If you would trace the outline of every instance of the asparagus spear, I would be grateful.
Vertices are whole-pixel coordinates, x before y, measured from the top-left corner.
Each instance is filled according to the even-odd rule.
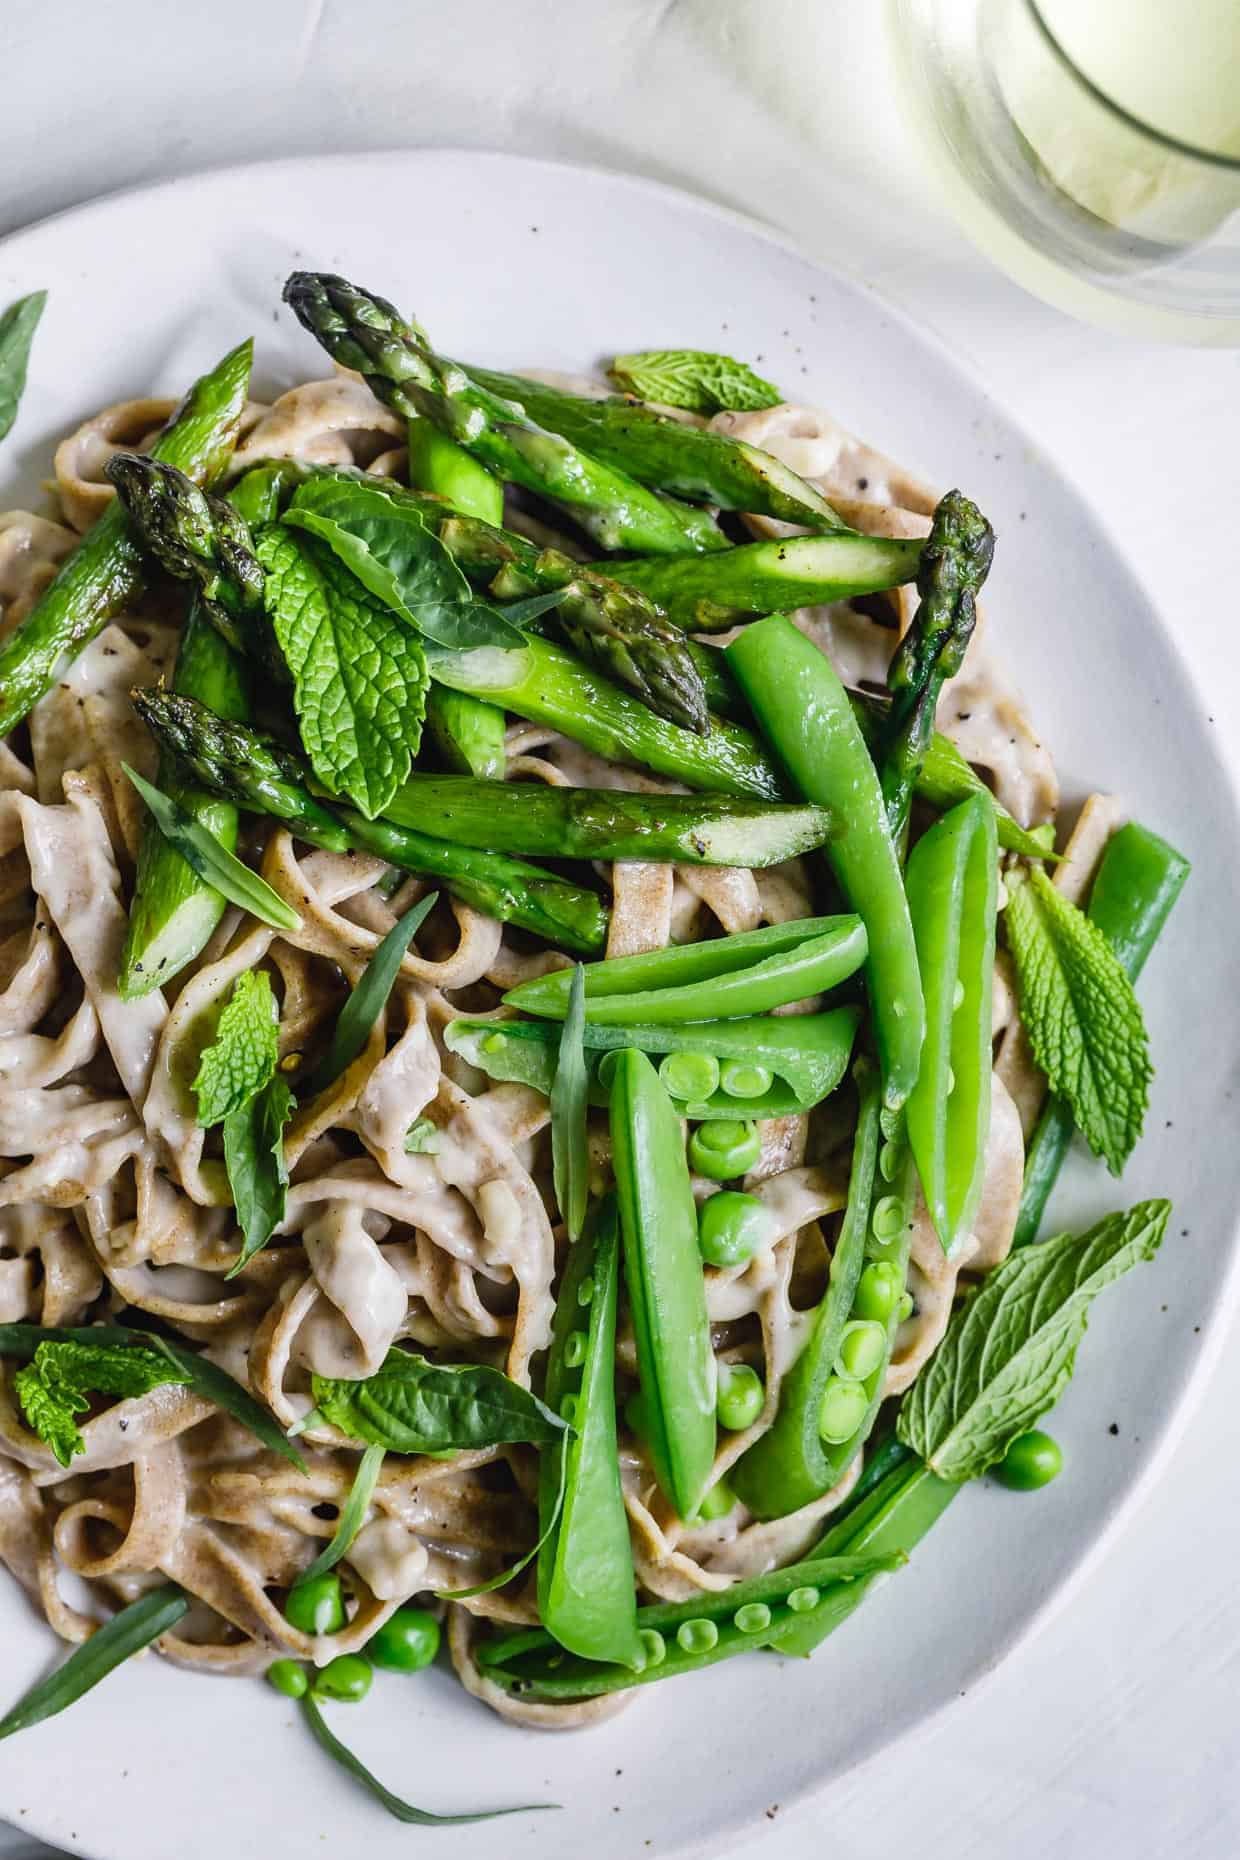
[[[339,364],[360,371],[377,396],[402,416],[424,415],[499,476],[562,503],[604,548],[670,554],[725,549],[727,542],[708,513],[671,501],[537,425],[520,406],[477,386],[460,367],[432,352],[422,332],[404,320],[393,305],[331,273],[294,272],[286,282],[283,297],[303,324]]]
[[[208,618],[233,648],[259,661],[284,684],[290,677],[263,608],[265,572],[253,551],[249,524],[231,502],[198,487],[183,473],[167,463],[146,455],[118,453],[104,467],[140,541],[171,577],[197,585]]]
[[[197,873],[148,818],[141,845],[127,935],[119,969],[119,991],[123,1000],[135,1000],[170,980],[201,952],[223,915],[227,900]],[[242,666],[220,633],[207,620],[194,600],[181,638],[173,679],[173,689],[233,721],[244,721],[249,714]],[[201,822],[229,851],[236,851],[238,820],[236,807],[186,780],[178,765],[168,755],[162,755],[156,784]]]
[[[897,841],[904,837],[912,794],[932,738],[938,698],[944,683],[959,671],[976,622],[976,597],[990,568],[994,547],[994,531],[977,507],[956,489],[939,500],[917,572],[919,607],[891,662],[887,680],[892,699],[882,743],[882,783],[889,821]]]
[[[142,555],[119,501],[113,503],[62,567],[34,607],[0,647],[0,737],[7,736],[52,685],[64,665],[71,662],[112,617],[133,600],[143,583]],[[246,340],[197,381],[155,444],[154,455],[185,471],[191,479],[211,483],[221,474],[233,451],[246,398],[253,346]]]
[[[432,676],[453,688],[481,696],[530,721],[555,729],[599,755],[643,767],[696,788],[723,794],[771,800],[783,797],[779,776],[751,732],[736,724],[710,718],[705,734],[697,734],[666,721],[622,689],[547,640],[531,637],[521,652],[436,653],[432,666]]]
[[[645,592],[678,623],[691,631],[726,629],[750,614],[765,614],[891,588],[915,579],[924,544],[918,539],[892,539],[839,532],[831,535],[793,537],[742,545],[716,557],[627,560],[608,564],[609,575]]]
[[[519,925],[565,948],[584,954],[597,953],[606,939],[607,912],[595,893],[553,877],[538,868],[500,855],[442,841],[383,819],[369,820],[351,807],[322,801],[311,792],[312,777],[307,761],[269,736],[215,715],[191,698],[152,688],[133,692],[134,706],[162,748],[187,765],[204,786],[242,809],[275,817],[300,839],[334,852],[368,851],[403,869],[440,876],[450,892],[490,916]]]
[[[409,484],[444,498],[456,510],[498,527],[503,521],[503,489],[488,470],[429,420],[418,418],[408,422]],[[506,769],[504,712],[480,699],[432,683],[426,696],[426,725],[446,767],[484,779],[502,779]]]
[[[848,527],[816,489],[771,454],[719,432],[692,427],[624,397],[591,398],[573,395],[526,378],[462,364],[470,379],[491,393],[520,403],[529,417],[606,463],[655,488],[729,509],[757,513],[802,525],[815,532],[839,531]]]
[[[755,868],[768,866],[823,845],[830,831],[830,817],[823,809],[717,796],[644,794],[616,790],[475,781],[465,777],[416,774],[408,779],[384,811],[386,819],[460,844],[534,857],[682,862]]]

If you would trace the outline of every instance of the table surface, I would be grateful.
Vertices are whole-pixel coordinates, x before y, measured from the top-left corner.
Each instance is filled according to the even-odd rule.
[[[118,0],[105,7],[48,8],[44,0],[5,0],[5,107],[0,116],[0,234],[100,193],[228,162],[281,154],[431,145],[495,147],[630,170],[681,185],[779,225],[820,258],[863,276],[946,340],[1064,468],[1117,537],[1179,639],[1234,772],[1240,777],[1240,662],[1232,590],[1224,580],[1224,539],[1236,531],[1235,433],[1240,412],[1240,353],[1158,349],[1079,326],[1028,297],[974,252],[936,201],[890,98],[880,0],[594,0],[582,7],[563,0],[453,0],[216,0],[210,9]],[[736,1860],[808,1860],[823,1848],[861,1860],[913,1846],[930,1860],[1068,1860],[1125,1851],[1146,1860],[1231,1860],[1239,1848],[1240,1500],[1227,1426],[1240,1404],[1240,1356],[1226,1348],[1204,1401],[1166,1473],[1122,1539],[1040,1637],[934,1723],[744,1844]],[[50,1851],[0,1828],[0,1860],[34,1860]],[[1235,1213],[1218,1211],[1219,1245]]]

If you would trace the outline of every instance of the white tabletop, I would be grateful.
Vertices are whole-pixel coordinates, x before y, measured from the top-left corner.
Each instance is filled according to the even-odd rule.
[[[1176,632],[1237,773],[1240,767],[1240,646],[1227,540],[1236,538],[1236,434],[1240,427],[1240,353],[1154,349],[1089,330],[1032,301],[975,255],[931,195],[890,100],[878,0],[393,0],[216,0],[207,8],[138,0],[52,8],[45,0],[5,0],[0,129],[0,233],[99,193],[245,157],[429,144],[497,147],[634,170],[688,187],[779,224],[815,254],[864,276],[946,339],[1064,467],[1107,522]],[[1231,1860],[1240,1849],[1240,1588],[1240,1497],[1229,1422],[1240,1406],[1240,1358],[1229,1348],[1169,1469],[1122,1539],[1039,1639],[936,1722],[743,1846],[741,1860],[807,1860],[825,1850],[857,1860],[910,1850],[935,1860],[1075,1860],[1122,1853],[1136,1860]],[[0,1830],[0,1860],[48,1854]],[[1214,1243],[1223,1245],[1234,1211],[1219,1209]]]

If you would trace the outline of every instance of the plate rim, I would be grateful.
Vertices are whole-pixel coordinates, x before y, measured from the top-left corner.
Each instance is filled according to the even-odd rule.
[[[438,143],[285,155],[207,164],[162,180],[133,182],[57,209],[0,237],[0,265],[51,229],[105,216],[112,209],[236,182],[296,171],[407,164],[448,159],[571,176],[591,185],[601,181],[661,198],[676,207],[729,225],[869,299],[879,312],[990,402],[1021,437],[1040,469],[1059,481],[1085,514],[1176,665],[1201,743],[1218,779],[1234,841],[1240,846],[1240,781],[1206,727],[1205,701],[1166,617],[1131,566],[1113,521],[1099,513],[1077,471],[1069,470],[1011,408],[1001,386],[939,328],[918,318],[848,263],[826,256],[778,225],[685,186],[606,163],[551,157],[498,148]],[[1147,1432],[1141,1464],[1092,1531],[1087,1531],[1054,1588],[962,1674],[965,1690],[975,1692],[1070,1605],[1148,1500],[1205,1397],[1240,1305],[1240,1205],[1237,1201],[1224,1220],[1217,1294],[1200,1327],[1198,1353],[1187,1365],[1151,1441]],[[920,1730],[936,1724],[957,1702],[956,1690],[929,1704],[899,1709],[848,1769],[861,1769]],[[716,1860],[764,1825],[764,1810],[730,1813],[711,1832],[664,1851],[667,1860]],[[781,1820],[798,1821],[848,1771],[790,1786],[783,1797]],[[49,1839],[36,1812],[22,1812],[21,1832]]]

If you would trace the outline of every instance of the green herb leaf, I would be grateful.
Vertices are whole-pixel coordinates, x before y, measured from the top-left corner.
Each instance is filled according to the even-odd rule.
[[[161,1385],[186,1383],[189,1377],[160,1350],[93,1341],[60,1340],[39,1342],[31,1362],[16,1373],[13,1386],[31,1429],[48,1445],[62,1466],[68,1466],[73,1456],[84,1450],[84,1442],[73,1417],[90,1409],[90,1394],[112,1394],[122,1398],[138,1397]]]
[[[422,1825],[447,1825],[482,1821],[506,1815],[555,1809],[558,1804],[537,1804],[454,1815],[440,1815],[415,1807],[389,1791],[330,1730],[311,1691],[302,1696],[300,1703],[306,1722],[320,1747],[379,1802],[395,1818],[405,1824]]]
[[[587,1139],[588,1077],[584,1044],[585,1012],[584,966],[574,965],[566,1016],[563,1025],[550,1098],[554,1191],[570,1240],[577,1240],[584,1222],[588,1195],[588,1143]]]
[[[34,335],[47,301],[47,292],[40,290],[17,300],[0,315],[0,439],[7,435],[15,420],[21,398],[25,388],[28,362]]]
[[[158,1333],[113,1324],[72,1327],[47,1327],[24,1323],[0,1324],[0,1356],[30,1361],[43,1342],[73,1342],[91,1346],[106,1345],[157,1349],[181,1371],[186,1385],[203,1398],[211,1401],[257,1437],[264,1446],[277,1453],[305,1472],[303,1457],[291,1447],[275,1418],[248,1390],[207,1357]]]
[[[199,877],[244,911],[275,928],[293,932],[301,928],[301,917],[261,877],[224,848],[214,835],[179,803],[137,774],[127,763],[121,763],[124,772],[145,803],[162,835],[178,850]]]
[[[286,1214],[288,1175],[284,1152],[283,1132],[294,1107],[294,1097],[283,1077],[276,1073],[254,1097],[224,1119],[223,1130],[226,1167],[242,1237],[242,1247],[238,1259],[226,1276],[232,1278],[266,1245]]]
[[[723,354],[691,350],[662,350],[617,356],[608,372],[623,392],[639,398],[708,415],[724,410],[743,411],[764,409],[776,405],[784,398],[774,386],[756,374],[748,365]]]
[[[435,1154],[439,1147],[439,1133],[437,1127],[430,1118],[419,1118],[413,1122],[407,1132],[404,1143],[405,1152],[409,1154]]]
[[[1069,1102],[1076,1122],[1095,1154],[1104,1157],[1112,1173],[1118,1176],[1141,1131],[1152,1072],[1143,1017],[1131,983],[1106,937],[1083,912],[1063,897],[1040,868],[1033,867],[1024,878],[1008,877],[1007,936],[1016,963],[1021,1015],[1037,1060],[1055,1092]]]
[[[519,1442],[541,1445],[555,1442],[567,1429],[567,1423],[527,1390],[496,1369],[481,1364],[439,1365],[412,1353],[393,1348],[378,1372],[357,1382],[312,1376],[313,1399],[322,1417],[348,1435],[405,1454],[423,1454]]]
[[[56,1715],[83,1696],[132,1654],[150,1645],[186,1614],[190,1599],[175,1585],[169,1584],[150,1591],[123,1608],[79,1646],[57,1670],[31,1688],[0,1721],[0,1738],[4,1738]]]
[[[331,1570],[347,1553],[362,1526],[379,1478],[386,1449],[373,1443],[367,1447],[359,1462],[349,1494],[340,1512],[336,1529],[330,1541],[292,1586],[293,1592]]]
[[[404,956],[417,931],[434,906],[440,894],[432,892],[418,902],[389,931],[376,948],[339,1015],[328,1049],[312,1072],[298,1086],[298,1096],[304,1101],[318,1095],[336,1081],[364,1048],[370,1032],[385,1008]]]
[[[494,608],[481,601],[418,507],[395,500],[381,488],[340,479],[316,479],[298,488],[284,519],[323,540],[370,593],[430,641],[450,650],[471,650],[482,647],[519,648],[525,644],[521,633]]]
[[[301,737],[317,775],[331,792],[348,797],[369,819],[381,812],[408,774],[420,741],[429,673],[420,641],[359,583],[329,550],[277,523],[258,533],[254,550],[267,572],[264,600],[280,647],[294,679],[294,701]]]
[[[1171,1209],[1167,1201],[1142,1202],[1127,1213],[1112,1214],[1081,1236],[1063,1235],[1017,1251],[985,1278],[976,1294],[954,1314],[942,1344],[907,1394],[899,1412],[897,1434],[940,1477],[953,1483],[975,1477],[1003,1457],[1012,1439],[1029,1428],[1053,1404],[1071,1377],[1077,1348],[1086,1330],[1088,1307],[1098,1292],[1139,1262],[1155,1256]]]
[[[243,1107],[265,1085],[275,1071],[278,1057],[278,1010],[267,971],[249,971],[239,977],[217,1023],[215,1040],[204,1049],[193,1085],[198,1104],[198,1123],[207,1129]]]

